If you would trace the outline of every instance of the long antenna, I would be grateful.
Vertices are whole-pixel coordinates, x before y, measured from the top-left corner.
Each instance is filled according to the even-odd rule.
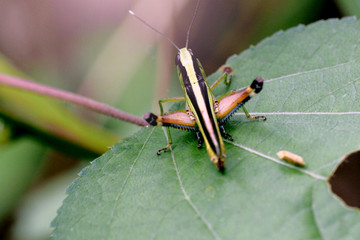
[[[179,51],[180,51],[179,47],[166,35],[161,32],[155,28],[153,27],[144,20],[136,15],[133,11],[129,10],[129,13],[135,17],[147,26],[165,38]]]
[[[198,0],[197,3],[192,19],[192,20],[189,26],[187,33],[186,43],[185,47],[188,48],[189,37],[191,28],[192,26],[197,13],[200,1],[201,0]]]

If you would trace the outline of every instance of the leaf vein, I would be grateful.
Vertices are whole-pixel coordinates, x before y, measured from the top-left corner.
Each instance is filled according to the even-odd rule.
[[[253,112],[249,114],[251,115],[360,115],[360,112],[356,112],[356,111],[354,112]],[[243,113],[236,113],[233,115],[246,115]]]
[[[311,203],[312,215],[317,229],[319,233],[321,239],[326,239],[323,234],[321,228],[320,223],[319,225],[318,219],[316,215],[316,209],[315,211],[316,206],[314,206],[315,199],[314,198],[314,189],[315,183],[312,187],[311,196]]]
[[[144,143],[139,151],[138,155],[137,155],[129,169],[129,171],[115,199],[114,204],[114,205],[110,214],[109,224],[108,225],[107,236],[104,238],[102,239],[108,239],[108,238],[114,218],[114,214],[117,207],[119,203],[119,200],[127,183],[127,182],[133,171],[134,167],[136,163],[143,151],[151,136],[155,129],[156,128],[153,128],[145,140]]]
[[[197,207],[192,201],[190,197],[186,191],[181,178],[179,170],[177,166],[177,165],[174,153],[172,147],[170,147],[171,155],[174,166],[178,180],[180,188],[183,194],[185,199],[194,211],[200,218],[212,235],[213,235],[214,239],[220,240],[221,239],[217,232],[216,232],[211,224],[201,213]],[[164,132],[167,139],[168,137],[165,130]]]
[[[279,164],[295,170],[299,171],[316,179],[326,181],[327,179],[327,178],[323,176],[307,170],[303,169],[282,161],[273,157],[269,156],[250,148],[245,146],[228,140],[223,140],[235,146],[245,150],[249,152],[264,158],[272,161]]]
[[[356,61],[354,60],[346,62],[337,64],[334,64],[336,65],[321,68],[313,69],[311,70],[298,72],[282,76],[274,78],[273,78],[263,81],[267,83],[284,79],[289,78],[290,78],[302,75],[314,73],[324,71],[335,68],[341,67],[348,64],[353,63]]]
[[[343,89],[346,86],[352,84],[357,81],[360,80],[360,76],[359,78],[356,78],[344,84],[344,86],[341,86],[334,89],[326,94],[322,95],[323,96],[318,97],[318,99],[314,101],[313,102],[312,104],[304,108],[307,109],[308,109],[319,103],[320,101],[321,100],[328,96],[332,96],[335,97],[334,94],[336,92]]]

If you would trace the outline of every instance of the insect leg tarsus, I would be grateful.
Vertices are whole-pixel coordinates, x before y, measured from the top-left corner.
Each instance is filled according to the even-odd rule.
[[[157,153],[157,155],[160,155],[162,151],[163,152],[164,152],[168,150],[172,144],[173,143],[168,143],[166,147],[163,148],[158,150]]]
[[[219,125],[219,127],[221,134],[224,138],[229,140],[232,141],[233,141],[233,139],[231,135],[227,133],[223,125]]]
[[[172,144],[172,140],[169,127],[166,127],[168,138],[168,143],[164,148],[160,149],[157,151],[157,155],[159,155],[162,153],[160,152],[164,152],[166,151],[170,148]]]
[[[243,104],[242,108],[247,118],[255,120],[259,120],[259,119],[264,121],[266,120],[266,116],[251,116],[246,109],[244,105]]]
[[[224,83],[227,85],[229,85],[230,84],[232,80],[233,74],[227,74],[227,77]]]

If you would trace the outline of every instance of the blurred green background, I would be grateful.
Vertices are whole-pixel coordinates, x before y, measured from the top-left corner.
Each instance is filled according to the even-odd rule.
[[[181,47],[185,44],[186,32],[196,4],[196,0],[102,0],[76,0],[49,1],[29,0],[25,1],[1,0],[0,5],[0,73],[15,75],[55,87],[84,95],[119,108],[140,117],[146,111],[158,112],[157,99],[168,96],[181,96],[181,90],[175,73],[174,60],[176,50],[165,40],[128,14],[130,8],[156,28],[165,33]],[[81,168],[117,141],[138,130],[137,126],[111,119],[63,102],[7,88],[0,86],[0,239],[47,239],[51,231],[50,224],[65,195],[65,190]],[[202,0],[190,37],[189,46],[201,61],[208,75],[214,72],[229,56],[236,54],[276,32],[300,24],[307,24],[321,19],[336,18],[352,15],[360,16],[360,0],[301,0],[231,0],[227,1],[211,0]]]

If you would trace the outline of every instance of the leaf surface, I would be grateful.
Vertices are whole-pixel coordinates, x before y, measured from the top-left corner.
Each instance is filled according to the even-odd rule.
[[[234,138],[233,142],[226,141],[227,167],[225,174],[221,174],[209,160],[205,149],[196,149],[196,134],[172,130],[173,144],[172,150],[156,157],[156,150],[166,145],[165,132],[160,128],[146,128],[119,143],[81,172],[80,176],[68,189],[68,196],[53,223],[54,228],[53,239],[298,239],[356,239],[360,237],[360,212],[346,206],[330,191],[326,180],[346,154],[359,148],[360,116],[359,94],[360,80],[360,22],[352,18],[322,21],[306,26],[300,26],[284,32],[279,32],[239,55],[232,56],[226,63],[234,68],[235,76],[230,87],[222,84],[214,91],[214,95],[221,95],[233,88],[241,88],[247,86],[255,76],[261,76],[265,78],[264,90],[247,104],[247,109],[254,114],[265,114],[268,121],[248,121],[242,112],[232,117],[224,126]],[[277,159],[276,153],[281,150],[287,150],[302,156],[307,164],[305,168],[296,167]],[[218,72],[207,79],[212,82],[219,76]]]

